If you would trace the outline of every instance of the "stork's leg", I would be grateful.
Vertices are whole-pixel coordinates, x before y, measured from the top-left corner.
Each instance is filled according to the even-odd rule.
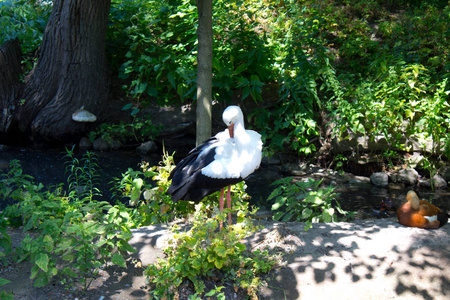
[[[227,206],[229,210],[228,217],[229,222],[229,226],[230,226],[232,221],[231,220],[231,198],[230,191],[231,187],[232,186],[228,185],[227,195],[226,196],[227,202]]]
[[[219,200],[219,210],[221,214],[223,212],[224,204],[224,189],[226,188],[222,188],[221,193]],[[223,222],[224,221],[220,220],[220,231],[223,227]]]

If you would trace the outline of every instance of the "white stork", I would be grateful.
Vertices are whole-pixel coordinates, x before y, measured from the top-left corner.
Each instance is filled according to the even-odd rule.
[[[237,106],[229,106],[224,110],[222,118],[228,128],[212,137],[189,152],[187,156],[181,160],[172,172],[168,178],[173,180],[167,192],[171,196],[173,201],[184,200],[198,202],[205,197],[221,189],[221,193],[219,201],[219,210],[223,213],[224,201],[224,189],[228,186],[226,198],[228,208],[231,209],[231,205],[230,186],[244,180],[258,168],[260,164],[262,155],[262,143],[260,134],[252,130],[246,130],[244,126],[244,120],[242,110]],[[227,216],[231,225],[231,214]],[[219,227],[222,228],[222,222]]]

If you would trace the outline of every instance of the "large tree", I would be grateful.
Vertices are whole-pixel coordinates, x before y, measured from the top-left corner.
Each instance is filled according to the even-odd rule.
[[[79,134],[86,131],[86,124],[73,122],[71,115],[82,106],[100,116],[108,98],[109,82],[104,45],[111,0],[54,0],[51,15],[45,30],[36,65],[30,73],[26,75],[22,84],[14,73],[7,76],[0,72],[0,76],[10,80],[0,80],[0,91],[8,90],[9,95],[3,95],[0,99],[0,108],[4,114],[0,120],[0,136],[11,138],[19,130],[23,136],[28,136],[35,141],[54,142],[60,143],[70,139]],[[4,53],[11,53],[10,57],[17,57],[16,51],[5,50]],[[10,61],[8,65],[12,68],[18,64]],[[15,49],[6,44],[5,49]],[[17,92],[17,87],[21,87],[21,93]],[[8,89],[8,85],[16,87]]]

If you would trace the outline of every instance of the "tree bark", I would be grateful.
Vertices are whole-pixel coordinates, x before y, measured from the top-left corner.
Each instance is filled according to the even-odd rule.
[[[197,0],[197,5],[199,22],[197,31],[198,43],[198,47],[197,62],[198,66],[197,75],[197,98],[196,121],[196,143],[197,145],[201,143],[211,136],[212,102],[212,45],[213,41],[212,18],[212,0]]]
[[[25,86],[20,99],[21,104],[16,115],[20,130],[29,134],[34,141],[53,142],[59,143],[70,140],[86,131],[89,125],[85,123],[75,123],[70,116],[81,106],[100,117],[107,99],[110,84],[105,53],[105,37],[111,0],[54,0],[52,12],[44,33],[37,63],[32,71],[25,78]]]
[[[14,112],[16,107],[15,103],[23,87],[20,81],[21,69],[21,59],[22,55],[19,40],[16,39],[8,41],[0,47],[0,134],[5,137],[11,133],[12,124]]]

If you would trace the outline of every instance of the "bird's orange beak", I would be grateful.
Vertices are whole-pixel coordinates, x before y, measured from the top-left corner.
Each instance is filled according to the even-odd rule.
[[[234,138],[234,124],[232,124],[228,126],[229,134],[230,134],[230,138]]]

